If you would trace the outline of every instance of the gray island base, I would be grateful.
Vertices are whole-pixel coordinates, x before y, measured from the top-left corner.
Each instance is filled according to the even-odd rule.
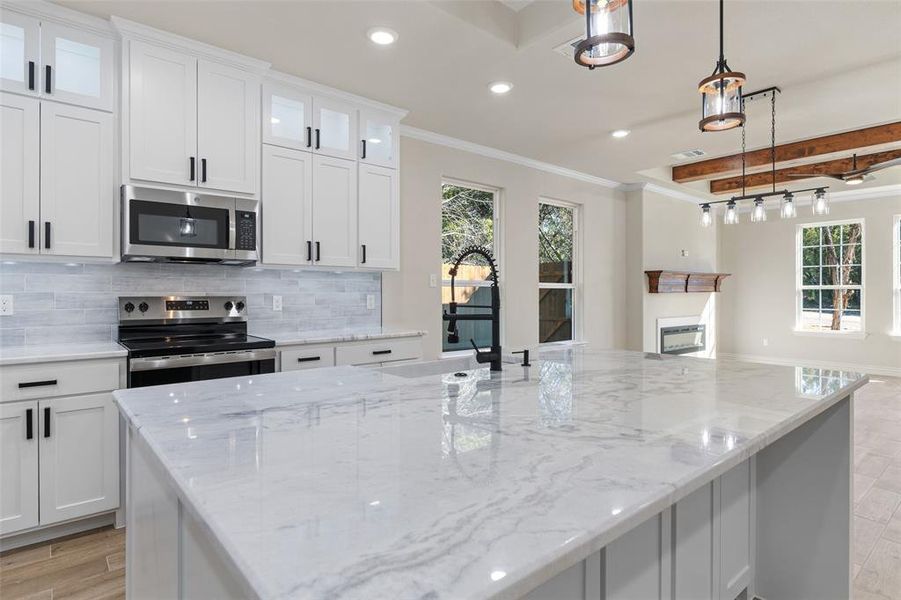
[[[850,598],[852,395],[868,378],[857,373],[581,348],[545,352],[529,367],[508,364],[500,374],[462,360],[369,369],[342,367],[118,391],[115,398],[127,424],[127,593],[129,598],[498,598],[639,600],[692,598],[825,600]]]

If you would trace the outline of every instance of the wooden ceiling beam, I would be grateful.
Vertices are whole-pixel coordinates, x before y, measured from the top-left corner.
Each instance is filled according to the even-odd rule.
[[[790,167],[776,170],[776,184],[802,181],[810,178],[791,177],[791,175],[808,174],[818,174],[822,176],[831,173],[846,172],[852,170],[852,157]],[[857,155],[857,169],[863,169],[879,163],[901,158],[901,149],[875,153],[867,155]],[[742,179],[740,175],[710,181],[710,192],[714,194],[725,194],[740,191]],[[772,185],[772,171],[764,171],[746,175],[746,189],[752,189]]]
[[[901,141],[901,122],[887,124],[785,144],[776,145],[776,163],[808,158],[831,153],[847,151],[876,145]],[[740,154],[706,160],[672,167],[672,181],[682,183],[715,178],[713,177],[740,172],[742,161]],[[746,152],[746,167],[751,168],[772,163],[770,147]]]

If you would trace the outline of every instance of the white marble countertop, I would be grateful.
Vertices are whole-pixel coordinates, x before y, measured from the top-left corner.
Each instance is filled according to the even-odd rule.
[[[501,374],[482,368],[454,374],[462,363],[422,363],[376,369],[341,367],[116,391],[120,409],[163,465],[184,505],[211,530],[216,547],[263,598],[449,598],[516,597],[564,570],[840,400],[868,380],[864,374],[648,354],[581,347],[546,353],[529,368],[507,365]]]
[[[123,358],[127,356],[127,350],[115,342],[97,342],[99,343],[10,346],[0,348],[0,366],[40,363],[45,363],[62,361],[113,358]]]
[[[306,332],[299,332],[283,334],[259,334],[262,336],[276,341],[277,347],[285,346],[330,343],[349,342],[423,336],[426,332],[419,330],[404,330],[347,328]]]

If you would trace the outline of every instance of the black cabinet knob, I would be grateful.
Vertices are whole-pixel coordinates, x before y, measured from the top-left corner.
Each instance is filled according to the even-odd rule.
[[[224,305],[225,310],[227,311],[231,311],[234,306],[232,302],[230,301],[226,301]]]
[[[135,308],[134,304],[130,302],[127,302],[123,307],[126,312],[129,313],[133,312]]]
[[[237,302],[235,306],[238,312],[243,311],[245,307],[245,303],[240,301],[238,302]]]
[[[139,309],[142,313],[146,312],[149,308],[149,305],[145,302],[141,302],[138,307]]]

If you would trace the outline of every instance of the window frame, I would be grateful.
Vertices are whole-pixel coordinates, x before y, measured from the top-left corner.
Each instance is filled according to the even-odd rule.
[[[795,247],[796,266],[795,281],[796,294],[795,301],[796,318],[793,333],[804,336],[835,337],[853,338],[862,339],[866,337],[866,301],[867,237],[865,225],[865,219],[859,218],[796,224]],[[858,224],[861,230],[861,254],[860,258],[861,270],[860,286],[803,286],[803,230],[807,228],[819,227]],[[817,330],[803,329],[802,325],[803,313],[803,291],[810,289],[822,290],[827,289],[846,289],[844,288],[860,289],[860,330],[842,330],[836,331],[824,329]]]
[[[539,195],[538,202],[539,212],[541,203],[568,209],[573,211],[573,234],[572,283],[552,283],[540,281],[540,271],[538,275],[538,290],[545,289],[572,289],[572,336],[570,340],[547,342],[539,342],[539,346],[547,346],[580,343],[583,338],[581,313],[582,301],[582,256],[581,213],[582,205],[575,203]],[[540,269],[540,257],[536,251],[536,259],[537,265]],[[540,220],[536,225],[536,235],[540,226]],[[540,314],[536,315],[540,320]]]
[[[502,228],[504,203],[503,198],[503,188],[446,176],[442,176],[440,186],[450,185],[472,189],[492,194],[493,198],[493,232],[492,253],[498,268],[498,278],[500,289],[501,311],[500,335],[502,346],[505,339],[504,313],[505,299],[505,294],[503,262],[503,233]],[[445,322],[441,320],[441,348],[440,357],[445,358],[468,355],[472,353],[472,349],[444,350],[444,340],[446,336]],[[489,282],[476,280],[465,280],[457,278],[454,284],[458,286],[491,287]],[[439,278],[439,300],[441,291],[446,286],[450,286],[450,279]],[[479,349],[488,349],[484,346]],[[439,309],[442,305],[439,301]]]
[[[892,237],[893,299],[893,323],[892,336],[896,339],[901,340],[901,214],[898,214],[893,217]]]

